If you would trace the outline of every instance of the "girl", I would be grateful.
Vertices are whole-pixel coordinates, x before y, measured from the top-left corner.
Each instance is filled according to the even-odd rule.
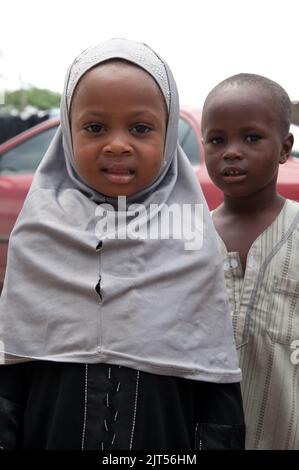
[[[0,317],[3,364],[0,368],[0,441],[3,448],[78,449],[155,449],[242,448],[244,439],[242,407],[239,386],[240,378],[216,240],[205,202],[191,167],[177,143],[179,104],[176,86],[168,66],[147,46],[127,40],[114,39],[85,51],[75,59],[67,74],[61,107],[61,125],[37,173],[11,238],[6,278],[1,301]],[[197,238],[198,226],[203,232],[203,246],[180,237],[177,217],[183,204],[191,207],[199,203],[203,217],[194,216],[183,222]],[[140,216],[136,223],[136,209]]]

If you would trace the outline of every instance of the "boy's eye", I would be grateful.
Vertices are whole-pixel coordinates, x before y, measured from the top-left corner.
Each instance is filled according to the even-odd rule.
[[[250,134],[245,137],[245,141],[250,142],[255,142],[260,140],[261,138],[261,136],[257,134]]]
[[[131,128],[131,131],[136,134],[145,134],[151,131],[151,129],[148,125],[142,124],[137,124]]]
[[[213,137],[209,139],[209,143],[213,144],[214,145],[220,144],[223,143],[224,139],[221,137]]]
[[[91,124],[87,126],[86,125],[85,130],[86,130],[91,133],[102,133],[104,129],[104,127],[102,125],[98,124]]]

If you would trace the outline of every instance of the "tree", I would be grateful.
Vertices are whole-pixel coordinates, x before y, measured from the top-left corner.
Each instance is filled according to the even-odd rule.
[[[21,89],[14,91],[6,92],[6,97],[5,102],[6,106],[11,108],[15,108],[20,111],[23,111],[26,106],[30,105],[40,110],[47,110],[53,108],[57,108],[60,106],[60,102],[61,94],[53,92],[49,90],[36,88],[37,87],[32,87],[27,89]]]

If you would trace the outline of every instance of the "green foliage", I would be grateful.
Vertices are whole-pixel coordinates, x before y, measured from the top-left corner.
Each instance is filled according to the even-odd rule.
[[[52,108],[56,108],[60,106],[60,102],[61,94],[53,92],[49,90],[32,87],[33,88],[16,90],[17,91],[6,92],[5,97],[5,106],[12,107],[17,109],[22,112],[26,106],[30,105],[40,110],[47,110]]]

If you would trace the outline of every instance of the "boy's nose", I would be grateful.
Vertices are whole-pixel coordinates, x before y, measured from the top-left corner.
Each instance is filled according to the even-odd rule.
[[[224,152],[223,153],[223,158],[227,160],[241,159],[242,157],[242,153],[239,149],[239,148],[235,146],[231,146],[231,147],[226,148]]]

